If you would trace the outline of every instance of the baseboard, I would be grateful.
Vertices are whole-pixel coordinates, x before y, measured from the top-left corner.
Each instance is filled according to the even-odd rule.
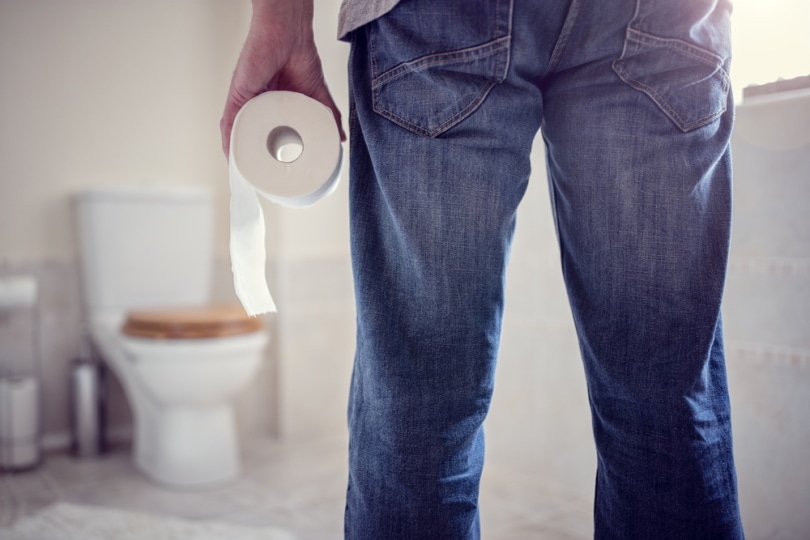
[[[41,439],[41,447],[44,452],[53,452],[65,450],[69,448],[71,443],[71,435],[67,432],[53,432],[44,434]]]
[[[70,449],[72,440],[72,435],[68,432],[52,432],[43,434],[41,441],[42,450],[45,452],[52,452],[65,451]],[[112,444],[129,443],[132,439],[132,427],[128,425],[120,426],[107,430],[106,435],[106,441]]]

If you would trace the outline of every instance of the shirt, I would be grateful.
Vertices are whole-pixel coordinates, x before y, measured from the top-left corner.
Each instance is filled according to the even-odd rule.
[[[391,10],[400,0],[342,0],[339,13],[338,24],[338,39],[348,41],[347,37],[350,32],[379,17]]]

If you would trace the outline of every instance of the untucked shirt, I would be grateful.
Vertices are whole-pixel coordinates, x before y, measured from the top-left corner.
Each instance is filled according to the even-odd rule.
[[[350,32],[379,17],[391,10],[400,0],[342,0],[339,13],[338,26],[338,39],[346,41],[347,36]]]

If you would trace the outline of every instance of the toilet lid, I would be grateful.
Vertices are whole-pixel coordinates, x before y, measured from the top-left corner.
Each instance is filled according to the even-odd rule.
[[[187,339],[216,338],[256,332],[263,328],[263,319],[249,317],[241,306],[207,306],[199,307],[129,311],[127,319],[122,328],[123,335],[155,339]]]

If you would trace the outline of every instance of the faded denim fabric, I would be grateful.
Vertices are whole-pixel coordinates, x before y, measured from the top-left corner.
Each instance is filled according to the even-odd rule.
[[[594,519],[597,539],[741,539],[720,314],[729,242],[731,203],[730,136],[734,114],[729,84],[729,3],[711,0],[526,1],[522,0],[402,0],[392,11],[351,33],[351,233],[358,320],[357,349],[349,404],[350,464],[345,530],[348,539],[479,539],[478,486],[484,458],[483,424],[493,390],[504,298],[504,276],[518,207],[529,180],[531,144],[539,127],[547,148],[549,182],[565,280],[585,367],[598,457]]]

